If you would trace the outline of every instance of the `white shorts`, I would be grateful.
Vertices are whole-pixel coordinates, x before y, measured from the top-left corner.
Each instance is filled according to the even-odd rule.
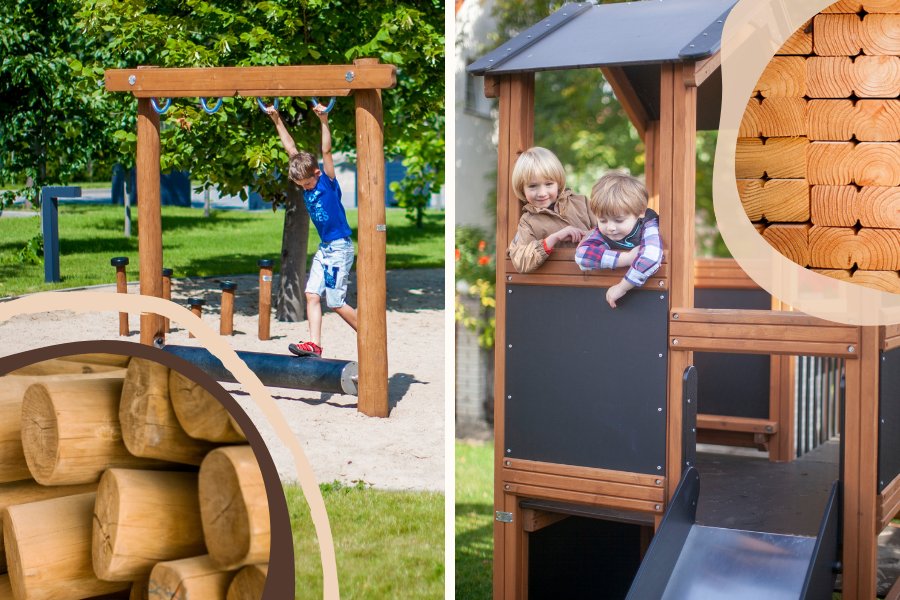
[[[354,247],[350,238],[342,238],[326,243],[321,243],[314,257],[310,270],[305,292],[325,296],[328,308],[338,308],[345,304],[349,277],[354,258]]]

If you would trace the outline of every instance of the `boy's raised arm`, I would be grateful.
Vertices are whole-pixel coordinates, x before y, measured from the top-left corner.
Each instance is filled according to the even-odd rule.
[[[266,111],[275,124],[280,140],[289,157],[292,157],[298,153],[295,143],[283,122],[277,110],[272,106],[266,107]]]
[[[335,179],[335,171],[332,153],[332,139],[330,129],[328,123],[328,114],[325,110],[325,106],[318,104],[314,107],[314,111],[320,120],[322,125],[321,140],[321,148],[323,156],[323,169],[325,174],[331,179]]]

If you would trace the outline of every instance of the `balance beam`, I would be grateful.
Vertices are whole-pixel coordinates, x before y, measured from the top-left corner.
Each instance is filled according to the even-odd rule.
[[[334,393],[358,396],[358,363],[351,361],[251,352],[237,351],[238,357],[245,362],[266,386]],[[165,345],[162,349],[196,366],[218,381],[237,382],[229,370],[225,368],[219,359],[203,348],[173,345]]]

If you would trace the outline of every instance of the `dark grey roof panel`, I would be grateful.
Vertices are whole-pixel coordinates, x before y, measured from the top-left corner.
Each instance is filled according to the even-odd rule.
[[[536,25],[497,48],[468,67],[469,72],[480,75],[591,67],[654,64],[684,60],[698,60],[715,53],[720,48],[722,24],[737,0],[641,0],[615,4],[595,5],[588,3],[566,5]]]

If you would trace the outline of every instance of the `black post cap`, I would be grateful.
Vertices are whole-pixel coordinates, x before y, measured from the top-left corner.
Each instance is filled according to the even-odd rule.
[[[165,277],[171,277],[173,273],[173,269],[171,268],[163,268],[162,271],[162,276]]]
[[[259,260],[258,261],[258,266],[262,268],[269,268],[273,267],[274,263],[274,260],[270,259],[261,259]]]
[[[189,306],[202,306],[206,303],[205,302],[202,298],[188,298],[187,302]]]
[[[238,287],[236,282],[226,280],[220,283],[220,288],[224,291],[233,291]]]
[[[128,257],[115,257],[111,259],[110,264],[115,267],[123,267],[129,264],[129,260]]]

